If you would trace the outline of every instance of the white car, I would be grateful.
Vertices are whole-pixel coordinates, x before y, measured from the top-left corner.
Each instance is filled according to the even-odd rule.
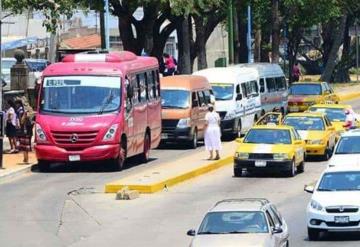
[[[334,150],[333,155],[329,161],[329,167],[341,165],[355,165],[355,164],[360,166],[360,129],[354,129],[356,130],[351,130],[341,135],[341,136]]]
[[[194,237],[191,243],[190,247],[233,247],[237,246],[268,247],[285,247],[289,246],[289,237],[288,226],[274,205],[265,199],[251,198],[243,199],[229,199],[218,202],[205,216],[197,232],[194,230],[189,230],[187,234]]]
[[[360,231],[360,167],[356,165],[352,166],[342,166],[330,167],[325,170],[318,181],[315,186],[305,186],[305,191],[313,194],[307,208],[307,222],[308,236],[309,240],[317,240],[319,237],[321,232],[335,232]]]

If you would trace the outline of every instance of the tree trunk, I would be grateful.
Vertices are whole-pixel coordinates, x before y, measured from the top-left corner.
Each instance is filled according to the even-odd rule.
[[[189,20],[192,17],[188,17],[183,19],[183,20],[177,28],[178,44],[179,55],[178,62],[178,70],[180,74],[191,74],[192,71],[190,53],[190,41],[189,24]]]
[[[239,38],[239,53],[238,55],[240,64],[241,63],[247,63],[248,61],[248,56],[247,37],[247,24],[244,19],[238,18],[238,26],[239,32],[238,30]]]
[[[280,37],[280,29],[279,10],[279,0],[272,0],[272,61],[270,62],[275,63],[279,63],[279,55]]]
[[[233,19],[234,25],[234,64],[238,64],[240,61],[239,57],[240,49],[239,31],[239,27],[238,24],[239,24],[238,20],[239,18],[238,13],[235,9],[234,12],[234,21]]]
[[[206,46],[205,21],[203,17],[204,16],[197,15],[199,16],[194,16],[195,29],[196,39],[197,56],[198,60],[198,70],[204,69],[208,67],[207,63],[206,50]]]
[[[255,42],[254,57],[254,61],[256,62],[260,62],[261,60],[261,38],[262,40],[261,33],[261,28],[259,26],[255,26]]]
[[[334,41],[330,51],[328,59],[323,73],[320,78],[321,80],[330,82],[332,80],[332,76],[336,65],[336,60],[338,52],[342,42],[345,28],[346,24],[347,16],[345,13],[340,19],[339,21],[338,28],[334,30]]]
[[[293,81],[292,73],[292,69],[296,61],[296,58],[298,53],[299,47],[302,37],[302,30],[298,27],[296,28],[295,28],[290,32],[289,33],[288,52],[289,65],[289,69],[288,73],[289,83],[292,83]]]
[[[261,62],[270,62],[269,57],[270,47],[269,49],[270,39],[270,34],[267,32],[262,31],[261,48]]]
[[[142,49],[142,46],[134,36],[132,22],[132,16],[128,15],[118,16],[119,24],[118,23],[120,35],[122,41],[124,50],[133,52],[136,54],[140,54]]]
[[[102,49],[106,49],[105,31],[105,23],[104,10],[103,8],[100,12],[100,29],[101,43],[101,47]]]

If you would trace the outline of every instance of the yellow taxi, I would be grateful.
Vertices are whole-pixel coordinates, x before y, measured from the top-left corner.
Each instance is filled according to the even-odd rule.
[[[338,136],[342,133],[346,131],[346,129],[344,126],[346,122],[346,116],[345,112],[346,110],[353,111],[351,105],[345,104],[317,104],[312,106],[308,109],[310,113],[311,112],[321,112],[325,114],[331,122],[332,124],[335,128],[338,134]],[[360,123],[356,118],[356,127],[360,127]]]
[[[295,176],[296,172],[304,172],[305,148],[305,143],[292,126],[269,124],[267,125],[259,125],[252,127],[242,139],[237,139],[238,145],[234,158],[234,176],[237,177],[242,176],[244,170],[250,172],[258,170],[263,171],[277,171],[284,172],[289,176]]]
[[[302,112],[307,110],[311,106],[315,104],[319,104],[323,103],[330,102],[337,104],[340,100],[339,97],[333,90],[326,82],[298,82],[293,84],[289,87],[288,108],[288,112]]]
[[[331,123],[324,113],[310,112],[306,112],[302,113],[291,113],[286,116],[283,121],[283,124],[293,126],[297,131],[301,137],[306,143],[306,156],[322,156],[325,161],[329,159],[335,146],[336,142],[336,138],[337,134],[335,128]]]

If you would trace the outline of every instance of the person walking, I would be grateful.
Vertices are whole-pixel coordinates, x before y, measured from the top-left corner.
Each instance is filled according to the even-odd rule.
[[[218,113],[214,111],[214,107],[211,103],[208,106],[208,112],[205,117],[206,123],[205,136],[204,138],[206,150],[208,150],[210,154],[209,160],[213,160],[213,152],[215,151],[216,153],[215,160],[219,160],[220,158],[219,152],[221,149],[221,138],[220,121],[220,117]]]
[[[10,145],[10,149],[9,153],[17,153],[18,151],[16,148],[16,139],[17,131],[16,127],[18,122],[17,116],[15,110],[16,106],[12,99],[7,101],[8,107],[7,111],[6,109],[5,118],[5,132],[7,137],[8,137]]]
[[[31,150],[31,141],[33,133],[33,122],[30,117],[28,111],[25,111],[20,120],[20,124],[21,134],[19,137],[19,150],[22,151],[24,156],[23,161],[25,163],[29,163],[29,156],[28,154]]]
[[[176,70],[176,65],[175,61],[173,57],[166,53],[163,54],[163,55],[165,66],[165,70],[163,74],[165,76],[169,76],[174,75],[174,74]]]
[[[301,74],[302,76],[301,72],[298,62],[295,62],[295,63],[292,69],[292,74],[293,80],[294,82],[298,82],[300,78]]]

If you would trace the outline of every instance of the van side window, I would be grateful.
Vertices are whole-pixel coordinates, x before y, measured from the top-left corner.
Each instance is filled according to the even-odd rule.
[[[286,81],[285,79],[285,84],[283,78],[284,77],[276,77],[275,79],[276,83],[276,87],[278,91],[281,91],[286,90]]]
[[[250,84],[251,88],[251,92],[256,95],[260,92],[259,91],[257,81],[251,81]]]
[[[248,96],[247,88],[246,87],[246,83],[242,83],[241,86],[243,97],[243,98]]]
[[[199,105],[202,106],[204,105],[202,104],[206,104],[204,95],[202,91],[198,91],[200,92],[197,92],[199,101]]]
[[[268,92],[272,92],[276,91],[276,87],[274,78],[266,78],[266,84],[268,91]]]
[[[198,100],[197,93],[196,92],[192,92],[192,98],[191,96],[192,100],[192,107],[196,107],[199,106],[199,101]]]
[[[260,86],[260,93],[264,93],[265,91],[265,85],[264,78],[261,78],[259,82]]]
[[[139,73],[138,75],[137,73],[137,79],[139,90],[139,102],[146,102],[146,90],[145,79],[146,81],[145,75],[147,74],[143,73]]]
[[[211,103],[210,96],[210,91],[209,90],[205,90],[204,93],[205,98],[205,102],[206,104],[210,104]]]

